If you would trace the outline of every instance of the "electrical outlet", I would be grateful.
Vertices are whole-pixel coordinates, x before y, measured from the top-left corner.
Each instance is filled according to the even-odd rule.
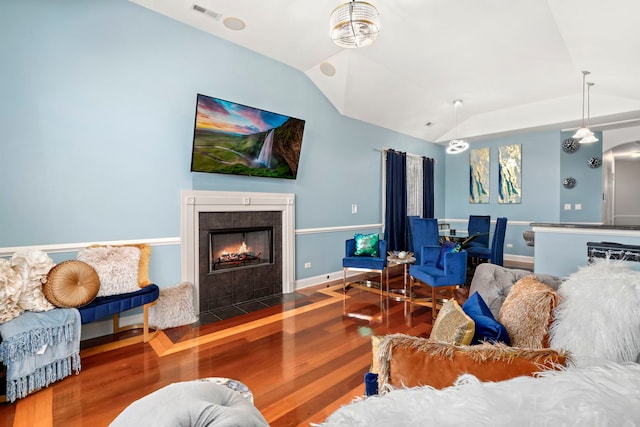
[[[307,262],[304,264],[304,268],[311,268],[311,262]]]
[[[357,204],[352,204],[351,207],[351,213],[353,214],[357,214],[358,207]]]
[[[570,203],[565,203],[564,206],[564,210],[571,210],[571,206],[572,207]]]
[[[513,248],[513,244],[511,243],[507,243],[506,246],[508,248]]]
[[[582,205],[580,203],[576,203],[574,206],[574,209],[577,210],[582,210]]]

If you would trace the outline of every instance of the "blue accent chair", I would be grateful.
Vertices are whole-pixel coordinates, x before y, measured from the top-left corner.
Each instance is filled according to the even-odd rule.
[[[491,247],[486,248],[476,247],[469,247],[466,249],[470,257],[476,258],[481,260],[485,260],[493,264],[503,266],[504,260],[504,244],[507,222],[507,218],[501,217],[496,219],[496,224],[494,230]]]
[[[468,232],[469,236],[476,234],[480,235],[467,243],[466,248],[475,247],[489,248],[489,242],[490,225],[491,215],[470,215],[468,222]]]
[[[384,283],[383,274],[387,266],[387,244],[385,240],[378,240],[378,257],[362,256],[355,256],[356,244],[354,239],[347,239],[345,246],[345,256],[343,259],[343,291],[347,291],[347,271],[351,269],[351,270],[375,272],[379,273],[380,277],[380,294],[382,295],[384,291],[383,288]]]
[[[464,249],[459,252],[448,252],[443,255],[443,269],[439,268],[428,260],[424,264],[410,266],[409,272],[410,276],[410,284],[409,293],[410,303],[413,304],[415,299],[414,290],[416,286],[424,285],[431,290],[430,302],[420,304],[432,307],[432,316],[434,320],[437,316],[438,310],[438,298],[453,298],[453,292],[457,287],[465,284],[466,279],[467,253]]]
[[[422,254],[424,250],[425,252],[426,259],[431,261],[434,265],[440,252],[439,237],[439,232],[437,219],[429,218],[409,217],[409,225],[412,242],[411,249],[414,253],[416,260],[415,264],[421,264]]]
[[[414,287],[423,285],[431,289],[430,301],[420,303],[431,307],[433,320],[437,317],[438,305],[438,298],[452,298],[454,290],[460,285],[464,285],[466,280],[467,253],[464,249],[459,252],[443,252],[440,264],[442,268],[438,267],[438,259],[441,255],[441,248],[438,243],[439,239],[437,219],[413,219],[411,223],[414,240],[416,263],[410,266],[409,271],[410,278],[409,297],[410,304],[413,305],[415,296]]]

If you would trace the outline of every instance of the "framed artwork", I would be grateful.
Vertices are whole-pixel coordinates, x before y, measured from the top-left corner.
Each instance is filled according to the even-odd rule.
[[[489,203],[489,199],[490,193],[489,189],[490,171],[490,152],[488,146],[487,148],[473,149],[469,151],[470,176],[469,185],[469,203],[478,204],[484,204]]]
[[[498,147],[499,167],[499,172],[498,177],[499,181],[498,196],[498,203],[505,204],[512,204],[521,203],[522,188],[521,183],[521,144],[514,144],[505,146]]]

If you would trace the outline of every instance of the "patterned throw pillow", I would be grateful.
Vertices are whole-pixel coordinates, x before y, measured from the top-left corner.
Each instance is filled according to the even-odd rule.
[[[552,314],[558,302],[558,294],[550,287],[540,282],[533,275],[522,278],[514,284],[499,312],[498,320],[507,330],[512,346],[516,347],[534,349],[545,348],[549,347],[549,328],[553,319]]]
[[[440,310],[434,324],[430,337],[431,340],[453,344],[466,345],[470,344],[473,338],[475,329],[474,321],[466,314],[455,300],[451,299],[444,304]]]
[[[355,234],[354,238],[355,242],[355,248],[354,256],[363,256],[378,257],[378,245],[379,237],[377,233],[371,234]]]
[[[436,263],[436,267],[440,269],[444,269],[444,260],[446,253],[451,253],[460,252],[461,248],[461,245],[450,241],[444,241],[442,246],[438,257]]]

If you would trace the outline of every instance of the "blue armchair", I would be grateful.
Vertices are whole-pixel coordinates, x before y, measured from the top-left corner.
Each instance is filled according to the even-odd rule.
[[[470,257],[486,260],[497,265],[503,266],[504,244],[507,222],[507,218],[501,217],[496,219],[496,224],[494,230],[491,247],[486,248],[478,247],[468,247],[467,251]]]
[[[412,250],[416,259],[416,264],[421,264],[422,252],[425,251],[425,259],[431,260],[435,263],[440,250],[438,224],[437,219],[429,218],[409,217],[409,227],[411,239],[411,243],[410,250]]]
[[[414,303],[415,296],[414,289],[417,286],[424,285],[431,290],[431,296],[419,304],[423,305],[430,306],[432,310],[432,318],[436,319],[439,306],[438,301],[439,298],[453,298],[453,291],[460,285],[464,285],[466,279],[467,253],[464,249],[456,252],[455,245],[452,249],[447,246],[435,247],[427,245],[422,247],[420,255],[420,261],[410,267],[409,271],[410,279],[409,296],[410,304]]]
[[[345,245],[345,256],[343,259],[343,290],[346,291],[347,287],[347,271],[350,270],[379,272],[380,276],[380,292],[382,295],[384,282],[383,275],[387,266],[387,244],[385,240],[378,240],[377,245],[377,256],[363,256],[355,255],[356,249],[356,243],[355,239],[347,239]]]

